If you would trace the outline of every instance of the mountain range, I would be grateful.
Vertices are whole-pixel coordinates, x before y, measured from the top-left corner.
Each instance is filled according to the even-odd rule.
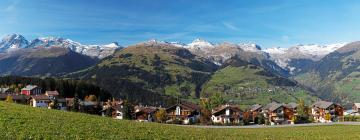
[[[255,103],[267,103],[272,101],[287,102],[297,101],[300,97],[310,102],[320,98],[345,103],[360,101],[360,95],[356,95],[357,72],[357,56],[359,43],[341,43],[329,45],[298,45],[287,48],[272,48],[262,49],[258,44],[246,43],[237,44],[228,42],[218,43],[213,43],[200,39],[196,39],[189,44],[174,42],[151,40],[126,47],[121,47],[117,42],[106,45],[85,45],[68,39],[53,37],[38,38],[28,42],[23,36],[16,34],[5,36],[0,44],[0,75],[38,76],[42,77],[53,76],[65,78],[81,79],[93,82],[110,91],[114,96],[128,99],[135,102],[150,104],[163,104],[174,101],[178,98],[196,102],[200,97],[209,97],[215,94],[222,94],[227,101],[243,105],[249,105]],[[349,84],[354,85],[347,88],[341,88]]]

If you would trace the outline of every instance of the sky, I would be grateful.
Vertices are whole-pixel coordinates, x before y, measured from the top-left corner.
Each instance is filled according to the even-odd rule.
[[[278,0],[272,1],[254,0],[141,0],[37,0],[0,0],[0,36],[2,37],[8,34],[17,33],[23,35],[29,40],[39,37],[53,36],[67,38],[86,44],[107,44],[115,41],[125,46],[152,39],[167,41],[177,41],[185,43],[189,43],[197,37],[215,43],[227,42],[240,43],[258,43],[262,48],[277,47],[287,47],[298,44],[326,44],[356,41],[360,40],[360,1],[354,0]]]

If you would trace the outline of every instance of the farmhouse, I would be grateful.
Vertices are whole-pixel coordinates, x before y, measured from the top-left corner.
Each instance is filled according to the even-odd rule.
[[[360,112],[360,103],[354,103],[352,107],[352,111],[353,110],[358,113]]]
[[[49,102],[50,104],[51,100],[48,96],[44,95],[34,95],[30,97],[30,106],[37,107],[47,107],[45,108],[49,107]]]
[[[233,124],[237,124],[238,123],[242,120],[243,114],[243,112],[239,107],[235,106],[226,105],[222,105],[212,110],[212,115],[211,119],[213,123],[229,124],[229,123]]]
[[[293,125],[294,121],[293,123],[292,121],[295,116],[297,116],[297,112],[298,104],[296,103],[290,102],[292,103],[285,104],[284,107],[284,115],[285,121],[288,121],[288,123],[292,123]]]
[[[343,107],[338,104],[332,103],[334,102],[320,101],[316,101],[312,106],[312,115],[314,116],[314,120],[318,122],[330,122],[337,121],[343,117],[343,111],[344,111]]]
[[[273,102],[272,102],[263,107],[262,111],[266,119],[268,119],[271,125],[277,124],[281,124],[284,123],[285,119],[284,118],[284,105],[279,103]]]
[[[118,104],[118,105],[112,107],[114,111],[113,111],[112,115],[114,119],[124,119],[124,106],[122,104]]]
[[[101,111],[101,107],[99,106],[99,102],[95,101],[80,101],[79,104],[79,108],[80,112],[82,112],[92,114],[97,114]]]
[[[252,105],[247,109],[249,113],[249,121],[253,123],[257,122],[258,116],[259,115],[261,114],[262,110],[262,105],[258,104],[253,104],[255,105]]]
[[[39,87],[32,85],[27,85],[25,88],[21,89],[21,94],[28,95],[38,95],[42,93],[42,89]]]
[[[197,121],[200,115],[200,107],[195,104],[187,102],[181,102],[166,109],[168,122],[179,120],[180,121],[184,124],[189,124]]]
[[[151,122],[155,121],[154,119],[155,117],[155,113],[158,109],[154,107],[140,107],[135,110],[134,114],[133,114],[135,119],[141,122]]]

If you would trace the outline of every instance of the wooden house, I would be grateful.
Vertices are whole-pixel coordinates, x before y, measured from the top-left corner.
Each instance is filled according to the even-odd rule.
[[[59,96],[59,95],[58,91],[54,90],[56,91],[47,91],[46,90],[45,95],[52,99],[54,99]]]
[[[51,100],[48,96],[44,95],[34,95],[30,97],[30,106],[35,107],[43,107],[48,108],[49,106],[49,102],[50,104]]]
[[[240,108],[236,106],[226,105],[222,105],[212,110],[212,115],[211,119],[213,123],[230,124],[236,124],[241,122],[243,116],[243,112]]]
[[[312,113],[312,117],[313,115],[315,121],[320,122],[333,122],[342,119],[344,110],[342,106],[338,104],[332,103],[334,102],[320,101],[316,101],[312,106],[312,110],[311,108]],[[328,116],[329,118],[326,117]]]
[[[151,122],[155,121],[155,114],[158,109],[154,107],[140,107],[136,109],[135,110],[135,111],[133,115],[136,120],[142,122]]]
[[[185,124],[190,124],[190,123],[198,121],[198,120],[200,116],[200,107],[197,105],[192,103],[186,102],[183,102],[179,103],[169,107],[166,109],[168,122],[172,122],[178,120],[182,123]]]
[[[249,113],[249,120],[250,118],[249,122],[253,123],[257,122],[258,116],[260,113],[261,115],[262,109],[263,106],[259,104],[253,104],[255,105],[251,105],[247,110]]]
[[[262,112],[265,118],[269,121],[271,125],[280,124],[284,123],[285,120],[284,115],[284,105],[279,103],[273,102],[268,104],[262,108]]]

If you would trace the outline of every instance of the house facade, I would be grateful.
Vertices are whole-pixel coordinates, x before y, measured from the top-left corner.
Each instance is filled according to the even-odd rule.
[[[47,91],[46,90],[45,95],[52,99],[54,99],[59,96],[59,95],[58,91],[54,90],[56,91]]]
[[[262,109],[263,106],[259,104],[253,104],[255,105],[251,105],[247,110],[249,113],[249,121],[250,123],[254,123],[258,121],[258,116],[261,115]]]
[[[312,117],[313,115],[315,121],[324,123],[325,122],[332,122],[341,120],[343,116],[343,112],[344,110],[342,106],[338,104],[332,103],[334,102],[320,101],[316,101],[312,106],[312,110],[311,108],[312,113]]]
[[[112,107],[113,111],[112,116],[114,119],[124,119],[124,108],[123,104],[117,104],[117,105]]]
[[[285,122],[284,109],[284,105],[279,103],[273,102],[272,102],[263,107],[262,112],[266,120],[267,119],[271,125],[282,124]]]
[[[135,111],[133,115],[136,120],[142,122],[151,122],[155,121],[155,114],[158,109],[154,107],[140,107],[136,109],[135,110]]]
[[[28,85],[22,89],[21,90],[21,94],[28,95],[38,95],[42,94],[42,89],[39,87],[32,85]]]
[[[167,122],[172,122],[177,120],[181,121],[182,124],[189,124],[198,120],[200,116],[200,107],[195,104],[187,102],[181,102],[166,109],[167,115]]]
[[[51,103],[51,99],[48,96],[44,95],[34,95],[30,97],[30,106],[35,107],[42,107],[47,108],[49,107],[49,103]]]
[[[241,122],[243,116],[243,112],[239,107],[235,106],[226,105],[222,105],[212,110],[212,115],[211,119],[213,123],[230,124],[236,124]]]

